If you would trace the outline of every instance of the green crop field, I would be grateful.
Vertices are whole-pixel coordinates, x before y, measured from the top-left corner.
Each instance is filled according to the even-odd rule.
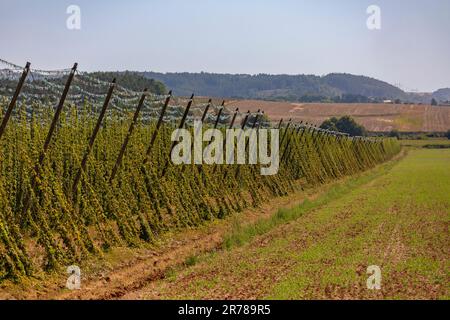
[[[450,148],[450,139],[444,138],[439,138],[441,139],[432,138],[434,139],[413,140],[400,140],[400,144],[403,146],[408,147],[429,148]]]
[[[165,232],[196,226],[208,221],[221,218],[249,207],[258,206],[265,199],[286,195],[303,187],[312,186],[365,170],[393,157],[401,148],[395,139],[368,140],[329,135],[312,128],[298,126],[282,129],[280,156],[282,161],[279,173],[273,176],[261,176],[258,165],[230,165],[174,166],[170,161],[171,132],[177,127],[170,123],[163,124],[158,133],[156,122],[143,120],[135,115],[113,113],[105,119],[91,148],[87,150],[87,144],[94,129],[97,119],[90,106],[65,105],[53,136],[48,139],[54,118],[52,108],[44,104],[34,104],[31,115],[27,114],[26,104],[21,104],[0,142],[0,279],[15,279],[61,268],[107,251],[112,247],[128,246],[138,247],[146,243],[153,243]],[[157,133],[150,156],[145,155],[153,133]],[[81,166],[83,154],[88,155],[85,170]],[[162,103],[156,103],[153,107],[161,110]],[[80,184],[75,184],[78,171],[80,175]],[[0,109],[6,110],[6,101]]]
[[[450,143],[446,139],[398,140],[394,138],[352,137],[302,122],[274,122],[261,110],[244,112],[234,111],[207,98],[177,98],[163,92],[138,92],[82,73],[76,74],[76,63],[65,79],[65,86],[42,75],[41,80],[25,82],[26,66],[12,100],[7,97],[13,88],[4,88],[0,105],[0,298],[96,298],[101,299],[122,298],[347,299],[448,298],[448,275],[450,191]],[[177,128],[194,137],[212,128],[218,129],[212,141],[188,142],[182,153],[207,149],[236,128],[247,130],[243,142],[234,135],[231,147],[245,146],[246,157],[250,159],[250,150],[275,154],[280,163],[274,175],[261,175],[262,163],[222,164],[225,147],[221,143],[213,153],[217,163],[175,165],[172,152],[186,141],[172,141]],[[377,289],[368,288],[369,270],[377,270]],[[271,130],[268,147],[263,147],[258,139],[267,127]],[[77,275],[81,290],[74,290],[68,281]],[[194,125],[200,117],[204,128],[197,130]],[[257,141],[250,139],[248,129],[258,135]],[[19,92],[22,81],[26,87],[21,98]]]
[[[403,158],[378,167],[332,188],[327,193],[290,210],[280,210],[272,218],[260,221],[251,226],[241,227],[237,224],[224,240],[225,251],[198,256],[186,262],[187,267],[172,270],[168,277],[141,290],[141,298],[177,298],[288,299],[449,299],[450,209],[450,150],[413,149]],[[371,265],[380,266],[382,278],[380,290],[368,290],[366,286],[367,275],[366,268]]]
[[[89,300],[109,302],[97,304],[104,318],[107,310],[121,317],[157,317],[188,319],[245,318],[283,319],[294,313],[305,317],[308,306],[315,316],[326,310],[336,316],[352,300],[450,300],[450,48],[448,44],[450,0],[416,1],[408,7],[390,0],[372,4],[364,1],[154,1],[27,1],[0,2],[0,171],[0,315],[26,313],[49,315],[57,312],[21,307],[31,300],[34,308],[46,301]],[[144,300],[128,309],[109,300]],[[336,309],[321,307],[311,300],[331,300]],[[376,304],[366,309],[380,315],[384,312]],[[86,313],[71,302],[71,310]],[[417,312],[402,303],[403,311]]]

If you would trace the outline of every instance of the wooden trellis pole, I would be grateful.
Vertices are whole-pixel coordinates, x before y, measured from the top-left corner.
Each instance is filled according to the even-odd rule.
[[[281,140],[280,143],[280,147],[284,141],[285,138],[288,130],[292,122],[292,119],[289,119],[289,120],[286,127]],[[281,130],[281,127],[280,128]]]
[[[185,111],[179,124],[178,129],[182,129],[184,127],[185,123],[187,117],[191,106],[193,102],[194,94],[192,94],[186,107]],[[169,156],[167,160],[163,169],[161,177],[164,177],[166,173],[169,166],[169,162],[170,160],[171,154],[178,142],[177,141],[173,141],[169,152]]]
[[[145,158],[143,162],[144,166],[150,158],[151,153],[152,149],[157,137],[158,133],[159,130],[163,122],[163,118],[164,116],[172,96],[172,91],[169,91],[168,96],[166,99],[160,114],[155,130],[152,135],[150,142],[150,143],[147,149]]]
[[[69,90],[74,76],[78,65],[79,64],[75,63],[72,68],[68,77],[66,81],[64,89],[57,106],[56,111],[54,116],[48,133],[45,140],[44,145],[39,157],[38,162],[35,167],[35,175],[31,179],[31,188],[35,190],[36,184],[36,179],[40,173],[40,169],[45,159],[45,157],[50,146],[51,140],[55,130],[67,96]],[[30,205],[31,195],[27,194],[24,200],[23,212],[25,213],[28,209]]]
[[[218,114],[215,121],[213,128],[216,129],[220,120],[220,118],[223,112],[223,109],[225,101],[223,101],[220,109],[219,110]]]
[[[289,147],[290,143],[292,139],[292,136],[298,132],[299,131],[293,131],[295,132],[291,132],[291,134],[290,134],[286,143],[286,145],[283,151],[282,157],[280,159],[280,163],[282,163],[286,155],[286,153]],[[300,128],[299,126],[298,128]]]
[[[13,96],[7,109],[4,117],[1,124],[0,125],[0,139],[1,139],[11,115],[14,108],[17,100],[30,69],[30,62],[27,62],[26,65],[23,70],[22,74],[20,78]]]
[[[206,106],[201,118],[201,122],[203,125],[205,118],[206,120],[207,112],[208,112],[211,105],[212,101],[213,100],[209,99],[207,106]]]
[[[234,125],[236,117],[239,112],[239,108],[236,108],[236,109],[234,113],[231,121],[229,127],[229,129],[232,129]]]
[[[77,63],[75,63],[70,73],[66,82],[64,90],[59,102],[53,119],[47,136],[44,144],[43,151],[40,156],[39,160],[39,164],[42,165],[43,162],[47,151],[50,145],[53,134],[56,128],[56,126],[63,108],[65,100],[67,96],[71,84],[77,68]]]
[[[251,130],[254,130],[258,121],[260,115],[261,109],[258,109],[257,113],[254,119],[254,122],[252,123]],[[245,149],[245,155],[247,155],[247,153],[249,146],[250,140],[250,136],[248,140],[246,140]],[[238,166],[236,171],[235,174],[235,179],[240,173],[240,166]]]
[[[142,94],[137,107],[134,114],[132,122],[130,125],[128,132],[122,145],[119,154],[112,171],[109,181],[111,184],[114,179],[117,173],[119,167],[121,163],[127,146],[130,138],[133,132],[135,126],[137,122],[139,114],[143,106],[146,95],[147,89],[144,89],[143,94]]]
[[[99,116],[93,131],[89,140],[88,146],[85,152],[79,169],[75,177],[72,188],[72,192],[74,197],[76,196],[78,184],[81,178],[82,173],[86,168],[88,158],[93,146],[104,117],[114,90],[116,83],[116,79],[114,78],[111,83],[108,90],[106,97]]]
[[[236,108],[236,109],[231,120],[229,127],[229,129],[232,129],[234,125],[237,115],[239,112],[239,108]],[[213,174],[216,173],[218,165],[214,163]],[[225,146],[224,147],[225,149]]]
[[[258,118],[258,120],[259,121],[258,124],[258,125],[256,129],[257,129],[258,132],[261,126],[262,122],[261,120],[260,122]],[[263,111],[262,109],[260,116],[261,114],[261,117],[265,115],[264,109]]]
[[[258,109],[258,110],[254,119],[254,122],[252,123],[251,130],[254,130],[256,126],[257,121],[258,122],[260,115],[261,109]],[[246,153],[248,148],[248,146],[249,148],[250,139],[246,141],[245,150]]]
[[[277,129],[281,129],[282,124],[283,122],[283,118],[281,118],[278,124]]]
[[[241,130],[244,130],[248,120],[250,113],[250,111],[248,110],[244,119],[241,126]],[[224,175],[223,178],[224,180],[227,177],[229,170],[227,170]]]
[[[212,101],[212,99],[209,99],[208,104],[206,106],[201,118],[201,124],[203,124],[205,119],[206,119],[207,113],[211,105]],[[198,166],[198,170],[200,174],[202,171],[202,170],[201,166]],[[194,142],[192,140],[191,143],[191,150],[192,150]],[[183,166],[182,171],[183,172],[185,172],[186,166]],[[199,134],[201,132],[196,132],[196,134]],[[222,105],[223,105],[225,101],[223,101]]]
[[[301,128],[303,128],[302,123],[303,125],[303,121],[301,121],[298,126],[296,131],[295,134],[298,135]],[[290,141],[291,140],[289,140],[287,145],[284,151],[281,160],[280,158],[280,163],[282,162],[284,158],[284,154],[289,145]],[[287,158],[289,158],[292,152],[292,148],[290,148],[287,155]],[[302,133],[299,138],[301,143],[301,140],[305,130],[303,130]]]

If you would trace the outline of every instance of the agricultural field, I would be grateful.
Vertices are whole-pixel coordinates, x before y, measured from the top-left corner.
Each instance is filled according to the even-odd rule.
[[[433,138],[433,139],[411,140],[407,139],[403,140],[400,140],[400,144],[403,146],[407,147],[426,148],[450,148],[450,139],[444,138],[439,139]]]
[[[415,0],[407,7],[404,1],[189,1],[50,1],[0,1],[0,139],[0,315],[61,316],[53,307],[89,315],[94,307],[105,318],[110,311],[115,317],[185,319],[289,319],[297,315],[329,313],[346,317],[355,314],[351,304],[367,304],[367,310],[386,315],[381,304],[397,305],[403,310],[418,315],[411,302],[391,300],[432,300],[433,308],[450,300],[450,49],[448,41],[450,0]],[[430,314],[421,302],[416,309]]]
[[[280,122],[252,110],[251,104],[239,107],[241,111],[205,97],[174,97],[171,92],[141,92],[76,71],[77,65],[54,76],[41,70],[37,81],[24,81],[29,68],[27,63],[16,89],[11,79],[0,101],[0,298],[13,299],[221,298],[332,299],[363,298],[447,298],[446,275],[448,212],[448,151],[442,139],[425,144],[393,138],[354,137],[305,124]],[[227,129],[251,130],[258,135],[267,127],[274,133],[265,149],[276,157],[276,171],[268,175],[262,174],[263,164],[244,162],[227,164],[223,164],[224,144],[217,144]],[[174,164],[174,153],[186,141],[172,141],[177,127],[193,137],[217,128],[213,141],[199,140],[201,151],[213,146],[213,162]],[[363,270],[369,263],[383,269],[384,291],[368,292],[361,281],[366,275]],[[242,146],[249,158],[251,150],[262,150],[259,139],[232,137],[232,148]],[[410,281],[417,280],[409,292],[398,273]],[[183,154],[196,149],[196,142],[189,140]],[[12,76],[20,75],[20,67],[13,65]],[[79,288],[72,288],[72,279],[77,279]],[[195,125],[196,120],[204,125],[199,131]],[[12,100],[6,94],[15,91]]]
[[[156,242],[163,233],[197,226],[209,221],[222,218],[249,207],[256,207],[266,199],[283,196],[305,187],[312,186],[366,170],[395,156],[401,149],[396,139],[364,139],[326,134],[311,127],[287,127],[281,130],[280,169],[277,175],[265,176],[260,174],[258,165],[230,165],[174,166],[170,160],[171,145],[170,136],[175,127],[174,122],[181,121],[182,128],[193,99],[189,100],[182,118],[167,122],[143,121],[138,114],[146,95],[142,95],[135,114],[113,112],[107,116],[100,127],[93,106],[60,105],[56,114],[47,104],[35,104],[30,116],[25,104],[21,104],[0,141],[0,214],[1,248],[0,279],[18,281],[22,278],[38,275],[100,255],[114,247],[128,246],[133,247]],[[167,95],[164,103],[157,101],[151,107],[160,111],[160,119],[171,96]],[[6,99],[1,110],[6,110]]]
[[[83,290],[70,291],[57,285],[65,280],[63,275],[52,276],[44,281],[29,281],[19,286],[4,283],[0,296],[4,298],[93,299],[449,299],[449,264],[450,184],[450,150],[418,148],[406,148],[391,160],[366,171],[302,190],[193,229],[167,234],[155,245],[139,248],[113,248],[99,259],[81,264],[85,273]],[[366,284],[368,278],[367,267],[372,265],[379,266],[382,274],[380,290],[368,290]]]
[[[378,132],[388,132],[394,129],[405,132],[446,132],[450,126],[450,107],[446,106],[381,104],[349,104],[327,103],[303,103],[275,102],[251,100],[236,100],[227,102],[227,106],[238,107],[247,110],[255,111],[261,107],[271,119],[276,121],[282,118],[286,119],[291,118],[298,122],[302,120],[319,126],[323,121],[331,117],[339,117],[345,115],[349,115],[353,117],[369,131]]]
[[[154,282],[134,293],[132,297],[151,299],[214,299],[218,298],[235,299],[449,299],[449,273],[450,237],[448,232],[450,224],[450,150],[415,149],[399,160],[386,164],[332,188],[317,198],[290,209],[281,209],[268,219],[258,221],[250,226],[241,226],[239,220],[224,239],[224,250],[189,258],[184,267],[172,269],[165,278]],[[382,272],[381,290],[368,290],[366,286],[366,268],[370,265],[379,265]]]

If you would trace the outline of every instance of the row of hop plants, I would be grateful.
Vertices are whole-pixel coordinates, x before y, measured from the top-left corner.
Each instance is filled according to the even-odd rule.
[[[79,108],[73,105],[66,106],[44,161],[36,172],[36,166],[54,112],[52,107],[39,104],[31,106],[32,114],[27,114],[24,104],[19,104],[0,142],[0,279],[19,279],[79,262],[93,255],[99,255],[115,246],[130,246],[135,247],[154,242],[164,232],[193,227],[215,219],[220,219],[249,207],[257,207],[266,199],[286,195],[297,190],[363,171],[391,158],[401,149],[395,139],[385,139],[372,142],[322,135],[305,128],[288,130],[280,148],[280,156],[286,148],[278,174],[271,176],[261,176],[257,165],[197,165],[175,166],[170,163],[166,175],[161,177],[170,152],[170,136],[175,126],[166,124],[161,127],[148,164],[142,165],[147,146],[156,126],[154,122],[139,121],[132,135],[116,178],[110,183],[109,179],[133,115],[109,114],[99,132],[76,192],[71,188],[96,120],[89,105]],[[1,109],[6,109],[6,100]]]

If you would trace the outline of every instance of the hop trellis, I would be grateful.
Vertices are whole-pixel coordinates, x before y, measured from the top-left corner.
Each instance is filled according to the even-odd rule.
[[[261,176],[257,165],[210,166],[206,165],[173,166],[168,160],[171,147],[170,137],[173,130],[181,124],[191,129],[192,120],[200,118],[207,106],[206,123],[216,123],[218,115],[222,130],[232,125],[243,126],[235,121],[237,112],[211,102],[195,104],[190,99],[136,92],[100,80],[83,73],[76,74],[44,158],[42,151],[55,117],[55,107],[65,86],[59,80],[69,77],[71,70],[56,71],[30,70],[35,78],[26,82],[13,114],[0,138],[0,279],[21,277],[73,263],[117,245],[137,246],[146,242],[152,242],[162,233],[170,230],[198,225],[213,219],[219,219],[248,207],[258,206],[264,199],[284,195],[305,186],[312,186],[368,169],[394,156],[400,149],[396,140],[349,137],[317,128],[307,124],[280,123],[280,170],[275,176]],[[1,116],[3,120],[23,69],[13,64],[8,64],[9,71],[0,74],[11,75],[11,91],[2,89],[0,100]],[[93,133],[98,124],[100,111],[110,89],[112,94],[108,110],[93,141]],[[244,115],[248,125],[259,129],[262,112]],[[38,260],[28,251],[30,238],[43,254]],[[144,95],[141,114],[135,109]],[[115,165],[118,173],[111,179]],[[191,109],[186,113],[186,106],[192,102]],[[185,122],[179,120],[186,114]]]

